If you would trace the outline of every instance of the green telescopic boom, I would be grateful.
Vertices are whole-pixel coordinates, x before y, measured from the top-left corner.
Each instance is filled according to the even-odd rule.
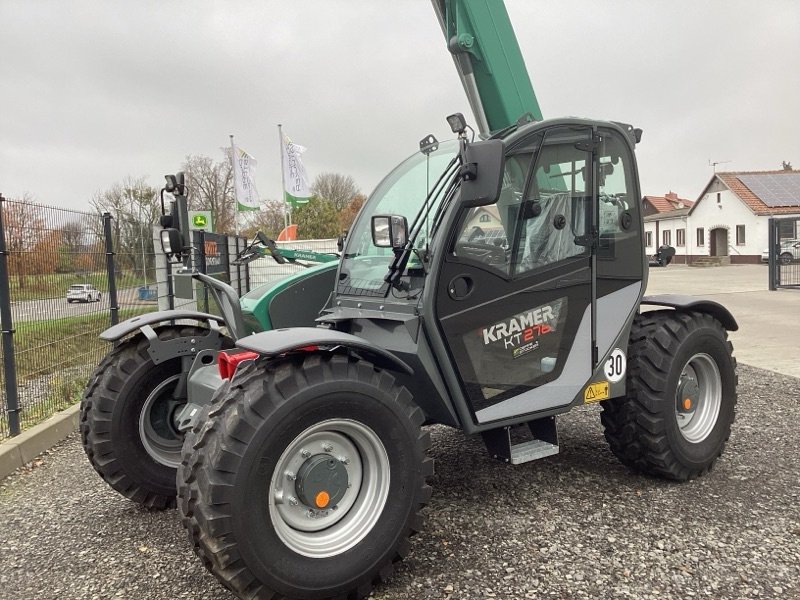
[[[534,120],[542,120],[542,114],[512,26],[503,0],[432,0],[441,27],[478,125],[481,136],[486,137],[492,133],[512,125],[525,115],[530,114]]]

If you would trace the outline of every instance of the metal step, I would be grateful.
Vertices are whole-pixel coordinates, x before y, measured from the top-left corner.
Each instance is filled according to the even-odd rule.
[[[534,440],[510,446],[511,448],[510,463],[515,465],[531,461],[553,455],[559,453],[559,446],[542,440]]]
[[[555,417],[549,417],[514,426],[507,426],[481,433],[489,452],[493,457],[504,462],[516,465],[553,455],[559,452]]]

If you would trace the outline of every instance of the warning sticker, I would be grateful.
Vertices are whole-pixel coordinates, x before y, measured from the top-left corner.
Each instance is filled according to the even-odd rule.
[[[604,400],[609,398],[609,381],[601,381],[589,384],[585,390],[584,395],[584,402],[589,403]]]

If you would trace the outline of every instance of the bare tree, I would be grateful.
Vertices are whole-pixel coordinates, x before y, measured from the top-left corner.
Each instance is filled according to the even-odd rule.
[[[327,172],[321,174],[316,177],[311,188],[312,194],[316,197],[331,203],[337,211],[343,210],[360,191],[352,177],[343,175],[336,173]]]
[[[235,228],[235,197],[232,168],[229,158],[216,162],[212,158],[201,155],[188,155],[182,167],[186,177],[186,183],[188,187],[188,201],[190,210],[211,210],[214,218],[214,228],[216,232],[232,233]]]
[[[59,228],[57,231],[59,238],[58,250],[59,258],[58,263],[56,268],[58,272],[73,272],[76,268],[78,255],[85,250],[87,242],[87,232],[85,227],[79,221],[69,221]]]
[[[90,204],[100,213],[109,212],[113,218],[113,237],[119,261],[134,272],[144,272],[152,267],[152,258],[153,252],[152,227],[157,221],[160,213],[159,191],[146,184],[144,178],[135,178],[128,176],[121,183],[116,183],[109,189],[98,193],[90,200]]]
[[[242,232],[245,236],[252,236],[256,231],[260,231],[269,237],[276,238],[280,232],[284,227],[284,219],[285,203],[280,200],[271,199],[264,201],[260,211],[248,213],[248,221]]]

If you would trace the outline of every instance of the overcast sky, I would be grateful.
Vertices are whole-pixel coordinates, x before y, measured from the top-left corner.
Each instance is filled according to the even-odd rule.
[[[311,178],[327,170],[351,175],[367,194],[387,171],[417,148],[418,140],[428,133],[447,139],[446,115],[461,110],[474,122],[430,3],[426,0],[175,1],[0,1],[0,193],[13,198],[28,192],[41,203],[85,209],[93,195],[128,176],[141,176],[161,188],[164,174],[178,170],[186,155],[201,154],[221,159],[230,134],[259,161],[257,184],[262,198],[279,198],[281,191],[277,125],[308,151],[303,158]],[[800,4],[795,0],[751,0],[573,1],[507,0],[506,4],[545,117],[576,116],[625,121],[645,130],[638,152],[643,193],[658,196],[671,190],[695,200],[713,173],[708,161],[728,161],[717,170],[762,170],[779,168],[783,160],[800,169]]]

